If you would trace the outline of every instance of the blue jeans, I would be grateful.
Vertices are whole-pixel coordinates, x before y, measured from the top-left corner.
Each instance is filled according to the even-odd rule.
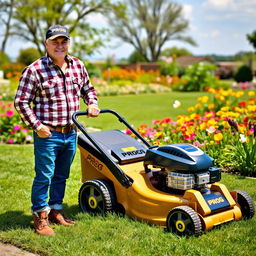
[[[34,132],[34,144],[35,166],[35,175],[32,187],[31,199],[32,203],[32,212],[39,212],[45,209],[49,210],[49,207],[58,210],[62,209],[62,204],[65,192],[66,180],[69,176],[70,171],[70,167],[74,158],[76,150],[76,133],[74,130],[69,133],[59,133],[53,130],[51,136],[46,138],[41,138]]]

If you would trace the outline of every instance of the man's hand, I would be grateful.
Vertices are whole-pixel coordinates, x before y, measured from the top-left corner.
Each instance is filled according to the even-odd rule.
[[[37,135],[42,138],[46,138],[51,136],[51,128],[45,125],[43,125],[41,129],[37,131]]]
[[[87,109],[88,113],[88,117],[97,117],[99,115],[100,111],[100,110],[97,105],[89,105]]]

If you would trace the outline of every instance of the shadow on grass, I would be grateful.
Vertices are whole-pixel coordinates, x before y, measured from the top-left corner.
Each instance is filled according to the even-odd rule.
[[[29,227],[33,228],[33,216],[24,214],[24,212],[20,211],[7,211],[4,213],[0,214],[0,231],[6,232],[6,231],[18,229],[23,228],[27,228]],[[81,211],[77,205],[68,206],[64,204],[64,206],[63,204],[65,214],[72,219],[76,220],[76,215],[80,213]]]

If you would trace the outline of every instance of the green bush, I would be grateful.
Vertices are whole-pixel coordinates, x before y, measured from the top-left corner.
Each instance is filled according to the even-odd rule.
[[[179,67],[177,63],[175,58],[169,57],[167,57],[163,56],[162,58],[161,56],[160,67],[160,74],[164,76],[178,76],[179,72]]]
[[[128,63],[131,64],[141,62],[146,62],[146,59],[137,51],[133,51],[135,52],[132,52],[130,56],[128,58]]]
[[[22,49],[21,49],[17,58],[17,62],[23,64],[27,66],[31,64],[33,62],[39,58],[40,58],[40,54],[36,48],[30,47],[32,48]]]
[[[186,68],[185,71],[184,75],[180,78],[187,81],[186,83],[182,84],[183,85],[179,87],[179,90],[184,91],[203,91],[208,87],[213,87],[217,83],[217,79],[214,75],[213,71],[216,70],[216,66],[215,66],[211,64],[198,63],[194,63],[194,64]]]
[[[99,68],[94,64],[86,61],[85,63],[84,63],[88,73],[91,78],[94,77],[101,78],[102,74],[101,76],[101,72],[100,68]]]
[[[235,81],[238,82],[248,82],[252,81],[253,77],[253,75],[252,71],[250,67],[246,65],[244,65],[240,67],[236,73],[234,77]]]
[[[11,62],[9,56],[5,53],[1,51],[0,52],[0,67],[2,67],[2,65],[9,64]]]

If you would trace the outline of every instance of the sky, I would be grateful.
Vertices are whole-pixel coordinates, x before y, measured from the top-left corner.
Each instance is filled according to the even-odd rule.
[[[188,49],[194,55],[206,55],[210,54],[227,55],[232,55],[237,53],[240,51],[253,51],[253,47],[251,46],[246,38],[246,34],[251,34],[256,28],[256,0],[176,0],[175,2],[183,6],[183,12],[184,16],[189,22],[189,28],[186,34],[192,37],[197,43],[197,47],[177,41],[170,41],[164,45],[164,48],[176,47]],[[116,59],[126,58],[133,52],[134,48],[128,44],[123,42],[113,37],[105,49],[101,49],[100,53],[96,53],[90,58],[103,60],[114,55]],[[29,45],[23,42],[10,40],[7,50],[7,53],[13,58],[18,55],[19,49],[29,47]],[[92,14],[88,17],[88,21],[96,27],[107,27],[107,22],[103,16],[96,14]]]

